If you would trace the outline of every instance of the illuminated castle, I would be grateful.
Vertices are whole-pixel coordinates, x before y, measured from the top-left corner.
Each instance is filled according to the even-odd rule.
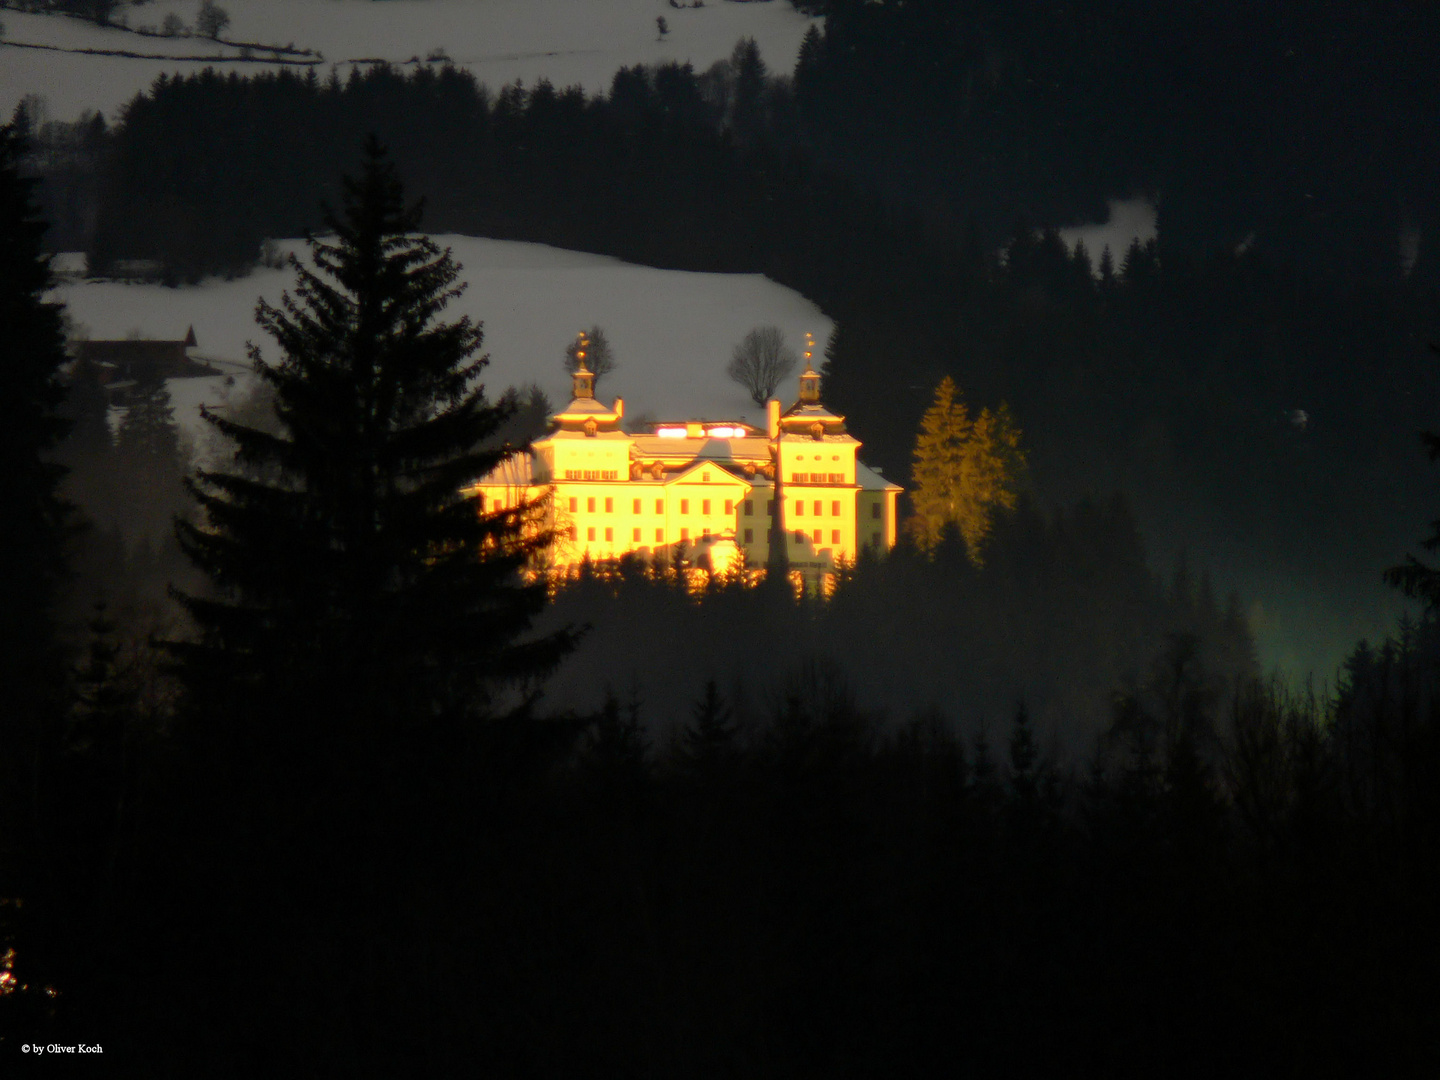
[[[856,459],[860,443],[846,432],[844,418],[828,410],[820,401],[820,377],[811,367],[808,350],[797,402],[784,412],[778,399],[768,401],[765,431],[737,422],[657,423],[641,434],[622,430],[623,399],[604,406],[594,395],[594,377],[581,357],[573,377],[573,400],[552,418],[553,431],[533,444],[531,453],[512,457],[470,489],[492,510],[550,496],[545,521],[558,535],[550,558],[557,569],[589,560],[613,560],[630,553],[723,570],[737,564],[762,568],[770,557],[770,529],[782,529],[790,568],[818,578],[842,560],[854,562],[863,546],[884,552],[895,544],[897,497],[902,489]]]

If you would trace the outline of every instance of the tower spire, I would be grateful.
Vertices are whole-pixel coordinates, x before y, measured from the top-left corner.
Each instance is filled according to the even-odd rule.
[[[577,335],[576,362],[576,368],[573,374],[573,398],[578,399],[589,399],[594,397],[594,375],[589,369],[586,362],[587,352],[590,342],[586,332],[582,331]]]
[[[800,377],[799,382],[800,393],[799,400],[802,405],[809,404],[818,404],[820,400],[820,377],[813,367],[812,359],[814,342],[811,334],[807,332],[806,337],[806,346],[804,354],[805,367]]]

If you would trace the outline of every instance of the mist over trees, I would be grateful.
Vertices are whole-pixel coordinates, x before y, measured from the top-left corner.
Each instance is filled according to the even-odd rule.
[[[1207,576],[1197,579],[1182,562],[1168,583],[1151,573],[1133,518],[1123,500],[1084,503],[1051,517],[1024,502],[1013,513],[997,512],[984,566],[978,568],[954,522],[929,555],[905,543],[881,561],[867,556],[841,573],[832,597],[797,600],[784,590],[747,589],[719,580],[702,597],[693,595],[681,565],[648,568],[639,561],[585,567],[559,590],[540,625],[590,625],[575,654],[549,681],[548,695],[558,704],[582,710],[598,708],[606,687],[621,698],[635,692],[660,725],[652,734],[662,739],[713,677],[739,713],[755,724],[783,691],[786,680],[807,665],[827,665],[842,673],[847,691],[881,731],[891,731],[926,710],[939,711],[955,729],[972,736],[1007,724],[1018,696],[1026,699],[1036,735],[1057,763],[1085,760],[1109,724],[1112,693],[1149,685],[1175,639],[1193,641],[1186,672],[1203,684],[1218,709],[1259,672],[1239,597],[1217,598]]]

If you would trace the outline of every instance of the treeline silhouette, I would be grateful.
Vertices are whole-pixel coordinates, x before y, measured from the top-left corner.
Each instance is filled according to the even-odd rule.
[[[98,1040],[112,1065],[147,1075],[244,1074],[258,1069],[337,1068],[354,1075],[477,1069],[540,1075],[942,1075],[962,1059],[979,1072],[1039,1069],[1206,1076],[1220,1069],[1416,1072],[1428,1066],[1435,1042],[1436,789],[1435,624],[1429,619],[1379,650],[1359,653],[1335,704],[1255,684],[1224,708],[1178,675],[1116,699],[1109,734],[1084,768],[1058,768],[1021,706],[987,737],[959,738],[938,710],[889,727],[858,704],[835,666],[797,665],[783,684],[742,710],[711,681],[660,742],[646,738],[647,703],[620,694],[589,715],[557,720],[514,716],[441,737],[422,723],[405,739],[337,746],[336,769],[319,771],[274,748],[221,771],[199,768],[153,707],[140,704],[133,669],[114,662],[101,627],[75,686],[86,742],[43,758],[44,875],[32,882],[14,971],[31,989],[0,999],[10,1040]],[[278,704],[277,725],[312,723]]]

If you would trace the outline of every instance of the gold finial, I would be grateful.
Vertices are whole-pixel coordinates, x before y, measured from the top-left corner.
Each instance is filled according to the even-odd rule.
[[[576,362],[576,367],[573,374],[574,397],[578,399],[585,398],[594,398],[594,376],[586,364],[586,347],[589,343],[586,334],[582,331],[577,336],[577,346],[575,354]]]

